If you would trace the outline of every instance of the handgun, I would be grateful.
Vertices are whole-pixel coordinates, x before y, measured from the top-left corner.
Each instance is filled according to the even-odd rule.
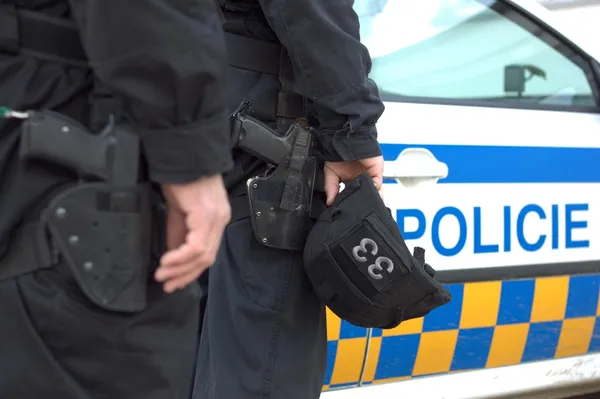
[[[304,125],[298,122],[292,124],[284,134],[279,134],[265,124],[258,120],[240,112],[235,112],[231,118],[232,142],[233,148],[239,148],[273,165],[278,165],[284,161],[291,153],[297,134],[300,129],[307,129]]]
[[[70,169],[77,173],[81,178],[91,177],[108,182],[115,186],[130,185],[135,183],[138,177],[139,157],[139,138],[125,126],[109,124],[102,133],[94,134],[78,122],[62,114],[46,110],[40,111],[28,111],[29,117],[23,120],[19,153],[20,160],[24,162],[38,160],[50,162]]]

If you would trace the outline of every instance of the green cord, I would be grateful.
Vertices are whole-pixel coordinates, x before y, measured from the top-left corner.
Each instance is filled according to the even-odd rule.
[[[26,119],[30,116],[28,112],[22,112],[13,110],[7,107],[1,106],[0,107],[0,119],[16,118],[19,119]]]
[[[0,106],[0,118],[8,118],[10,115],[11,111],[12,110],[7,107]]]

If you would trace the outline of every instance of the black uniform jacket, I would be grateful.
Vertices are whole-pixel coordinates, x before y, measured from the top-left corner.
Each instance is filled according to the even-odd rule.
[[[360,41],[360,28],[358,16],[353,9],[353,0],[219,0],[226,21],[224,25],[226,32],[282,44],[289,53],[293,67],[295,82],[293,89],[304,96],[310,122],[318,129],[324,159],[330,161],[353,160],[381,155],[381,151],[377,139],[376,123],[384,110],[377,86],[368,76],[371,68],[371,60],[368,50]],[[264,121],[273,121],[279,83],[275,77],[237,68],[230,68],[228,75],[228,107],[232,110],[244,99],[251,101],[257,117]],[[234,172],[229,174],[228,183],[233,186],[244,182],[243,178],[260,168],[245,154],[235,153],[236,165]]]
[[[90,127],[94,125],[96,106],[107,92],[122,104],[123,116],[131,122],[140,135],[147,161],[150,178],[158,183],[175,183],[193,181],[201,176],[227,172],[233,165],[227,116],[226,87],[227,52],[217,6],[213,0],[1,0],[0,5],[0,105],[22,110],[46,108],[65,114]],[[50,165],[23,170],[16,161],[18,150],[18,120],[0,120],[0,258],[11,233],[24,217],[35,218],[36,211],[32,208],[49,195],[49,190],[70,178],[65,171],[56,171]],[[20,36],[29,29],[18,20],[24,9],[63,19],[74,27],[75,41],[78,33],[90,66],[75,66],[41,59],[29,52],[14,47],[22,40]],[[41,41],[54,42],[52,37],[40,37]]]
[[[151,178],[158,183],[169,183],[191,181],[203,175],[226,172],[232,165],[226,108],[224,71],[227,64],[227,54],[216,4],[210,0],[7,0],[0,4],[0,104],[21,108],[50,108],[69,114],[85,123],[89,120],[90,93],[95,78],[124,104],[125,115],[134,125],[141,136],[149,165]],[[39,60],[27,54],[15,55],[2,50],[2,36],[7,34],[5,27],[11,26],[9,20],[14,13],[13,6],[37,11],[77,22],[82,43],[91,65],[91,69],[64,65]]]

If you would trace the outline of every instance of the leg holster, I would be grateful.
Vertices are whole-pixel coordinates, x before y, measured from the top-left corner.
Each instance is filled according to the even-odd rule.
[[[76,122],[62,115],[47,111],[34,113],[22,124],[19,151],[21,167],[34,169],[60,165],[80,174],[80,180],[71,180],[56,187],[52,192],[40,199],[41,217],[22,226],[11,240],[8,252],[0,261],[0,281],[61,263],[68,266],[82,291],[92,303],[109,310],[127,312],[142,311],[146,306],[146,293],[152,247],[154,193],[149,183],[143,181],[139,173],[140,155],[139,137],[125,126],[116,126],[105,131],[103,135],[94,135]]]

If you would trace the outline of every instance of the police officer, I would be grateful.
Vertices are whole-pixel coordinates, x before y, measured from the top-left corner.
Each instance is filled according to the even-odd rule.
[[[107,310],[91,302],[83,293],[60,253],[52,266],[0,281],[0,398],[9,399],[137,399],[184,399],[190,397],[197,351],[199,303],[198,275],[213,263],[224,228],[231,212],[221,174],[232,167],[225,97],[226,50],[216,5],[210,0],[70,0],[7,0],[0,2],[0,105],[27,110],[49,109],[75,119],[96,132],[113,116],[129,123],[140,136],[149,179],[161,186],[167,204],[167,251],[147,277],[147,305],[144,311],[120,312]],[[20,132],[18,120],[2,120],[0,124],[0,274],[9,268],[36,269],[35,237],[23,227],[37,224],[41,211],[65,182],[72,182],[70,171],[47,164],[22,168],[17,159]]]
[[[368,78],[371,65],[369,53],[359,40],[359,22],[351,0],[220,0],[231,66],[227,72],[229,108],[233,113],[244,99],[251,105],[248,113],[282,133],[297,117],[306,117],[318,133],[318,149],[325,164],[325,185],[328,205],[332,203],[339,189],[339,181],[347,181],[366,171],[372,178],[377,188],[381,188],[383,165],[375,124],[384,109],[375,83]],[[202,329],[193,399],[305,399],[318,398],[322,389],[327,361],[326,313],[311,286],[302,266],[302,253],[263,246],[254,238],[250,216],[247,210],[247,178],[264,174],[268,166],[258,158],[236,148],[234,152],[235,167],[225,177],[232,204],[232,223],[228,225],[216,263],[201,280],[206,302]]]

